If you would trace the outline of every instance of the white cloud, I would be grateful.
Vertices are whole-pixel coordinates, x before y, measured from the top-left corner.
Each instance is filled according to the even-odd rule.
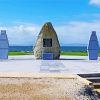
[[[58,37],[61,45],[62,44],[88,44],[89,39],[90,37],[91,31],[95,31],[93,30],[97,31],[97,35],[100,43],[100,21],[88,22],[72,21],[74,22],[67,22],[67,24],[58,26],[54,26],[55,29],[58,35]],[[33,45],[35,42],[42,26],[38,25],[30,24],[19,24],[21,25],[17,25],[6,27],[0,27],[0,31],[1,29],[5,29],[7,30],[7,34],[10,42],[10,45]]]
[[[90,4],[91,4],[95,5],[100,6],[100,0],[90,0]]]
[[[100,26],[99,28],[100,24],[100,21],[90,22],[81,22],[77,21],[75,22],[69,22],[67,25],[56,27],[56,30],[58,34],[60,42],[64,44],[88,44],[89,39],[90,37],[91,31],[95,31],[93,30],[97,31],[98,40],[100,37]]]
[[[40,27],[39,29],[39,26],[30,25],[22,24],[21,25],[17,25],[5,27],[0,27],[0,30],[5,29],[7,30],[8,40],[9,38],[10,45],[33,45],[35,41],[36,37],[36,35],[39,31]]]

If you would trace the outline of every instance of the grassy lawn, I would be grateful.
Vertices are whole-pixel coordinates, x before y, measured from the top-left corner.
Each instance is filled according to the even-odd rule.
[[[34,53],[30,52],[9,52],[9,55],[13,56],[16,55],[32,55]]]
[[[88,55],[87,52],[61,52],[61,55],[69,55],[69,56],[71,55],[74,56],[72,55],[77,56],[87,56]]]
[[[88,53],[86,52],[61,52],[61,55],[65,55],[74,56],[88,56]],[[99,58],[100,56],[100,51],[99,53]]]
[[[61,52],[61,55],[65,55],[74,56],[87,56],[88,55],[87,52]],[[9,52],[9,55],[13,55],[11,56],[18,55],[33,55],[33,52]],[[100,58],[100,54],[99,52],[99,56]]]

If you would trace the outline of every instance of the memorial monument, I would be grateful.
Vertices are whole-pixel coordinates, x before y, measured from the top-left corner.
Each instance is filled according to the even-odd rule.
[[[54,60],[59,59],[60,55],[60,46],[57,35],[51,23],[49,22],[48,22],[44,24],[38,36],[34,49],[34,54],[36,58],[37,59],[52,60]]]
[[[98,60],[99,46],[98,40],[96,35],[96,31],[92,31],[92,32],[89,42],[88,48],[88,52],[89,60]]]
[[[0,59],[8,59],[8,52],[9,44],[8,39],[6,34],[6,30],[1,30],[0,39]]]

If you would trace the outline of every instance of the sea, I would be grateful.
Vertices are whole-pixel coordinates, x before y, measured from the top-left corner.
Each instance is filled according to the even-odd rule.
[[[86,52],[87,51],[87,47],[85,46],[61,46],[61,51],[66,52]],[[25,52],[29,52],[33,50],[33,46],[10,46],[9,49],[9,51],[17,51],[17,52],[21,51]]]

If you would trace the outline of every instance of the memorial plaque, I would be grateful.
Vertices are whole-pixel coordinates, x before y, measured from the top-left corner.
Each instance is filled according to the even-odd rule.
[[[52,39],[43,39],[43,47],[52,47]]]
[[[45,60],[53,60],[53,53],[43,53],[43,55],[42,59]]]

